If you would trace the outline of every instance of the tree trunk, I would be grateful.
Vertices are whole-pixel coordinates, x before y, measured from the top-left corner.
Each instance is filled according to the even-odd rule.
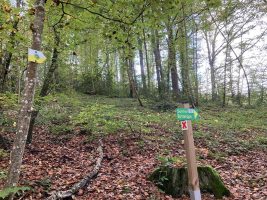
[[[144,92],[145,95],[147,92],[146,78],[144,70],[143,53],[142,46],[142,42],[141,38],[138,38],[139,51],[140,67],[141,72],[142,84]]]
[[[189,71],[188,54],[187,50],[188,50],[186,30],[186,24],[184,23],[181,25],[180,26],[178,32],[179,36],[178,45],[179,49],[179,53],[180,57],[179,56],[180,62],[181,73],[182,83],[182,94],[183,94],[182,99],[183,101],[190,102],[193,106],[194,104],[194,102],[192,98],[190,88],[191,88],[190,84]]]
[[[167,166],[162,167],[158,168],[150,175],[149,179],[155,183],[162,190],[167,194],[171,195],[174,197],[180,197],[184,194],[188,194],[188,175],[187,168],[182,167],[180,168],[175,168]],[[219,175],[212,167],[206,166],[202,166],[197,168],[199,178],[200,186],[200,190],[203,192],[208,192],[213,194],[217,198],[221,198],[224,196],[230,196],[230,191],[227,189]]]
[[[229,86],[231,93],[231,97],[232,101],[233,101],[235,97],[235,93],[233,85],[233,61],[230,54],[229,55]]]
[[[198,106],[199,104],[199,90],[198,73],[198,29],[196,24],[196,31],[194,35],[195,37],[193,39],[194,43],[193,47],[194,45],[194,51],[193,49],[194,53],[193,52],[194,57],[193,59],[195,74],[195,105]]]
[[[168,39],[168,67],[171,71],[171,75],[172,87],[173,98],[177,101],[179,98],[179,92],[178,79],[178,75],[176,63],[176,52],[174,43],[173,32],[173,27],[169,24],[167,25]]]
[[[145,30],[143,27],[143,38],[144,42],[143,40],[144,45],[145,57],[146,61],[147,77],[147,82],[148,92],[150,91],[151,85],[151,78],[150,71],[149,62],[148,53],[146,39]],[[142,22],[144,22],[143,17],[142,15]]]
[[[156,30],[154,30],[152,34],[152,43],[154,56],[155,60],[156,70],[157,80],[158,86],[158,90],[160,97],[162,97],[165,91],[164,84],[164,79],[162,67],[161,58],[160,50],[159,45],[159,40],[158,31]]]
[[[55,27],[54,27],[55,45],[53,52],[51,64],[46,75],[39,95],[41,97],[47,96],[50,86],[51,85],[53,80],[53,76],[55,71],[58,67],[58,60],[59,52],[58,50],[60,42],[60,37],[58,32],[57,32]],[[31,143],[32,141],[33,128],[37,117],[39,112],[38,108],[37,110],[32,111],[31,118],[28,132],[27,143]]]
[[[230,51],[228,42],[227,41],[225,55],[224,71],[224,75],[223,90],[223,96],[222,107],[225,107],[226,105],[226,93],[227,77],[227,67],[229,63],[228,63]]]
[[[211,85],[212,101],[216,101],[217,99],[217,94],[216,81],[216,77],[215,72],[216,74],[215,66],[216,54],[217,56],[219,52],[218,48],[216,52],[216,38],[218,34],[217,30],[216,28],[214,35],[212,39],[211,40],[207,32],[204,32],[204,37],[206,42],[208,53],[208,58],[210,69]]]
[[[29,63],[26,75],[26,81],[23,95],[21,101],[21,107],[20,112],[18,116],[17,130],[16,135],[10,157],[11,162],[6,183],[6,187],[16,186],[19,180],[20,170],[26,142],[29,126],[32,109],[33,102],[35,90],[36,79],[36,75],[37,63],[29,62]],[[33,27],[33,39],[31,48],[36,50],[40,50],[42,38],[41,37],[43,30],[44,21],[45,15],[45,10],[44,6],[45,4],[45,0],[36,0],[35,5],[35,17]],[[9,198],[13,200],[13,195]]]
[[[140,106],[143,107],[143,105],[136,88],[136,84],[134,79],[133,76],[133,68],[134,66],[132,58],[128,58],[127,60],[126,58],[126,61],[128,65],[127,72],[129,80],[130,90],[130,95],[132,95],[132,98],[137,98],[138,101]]]

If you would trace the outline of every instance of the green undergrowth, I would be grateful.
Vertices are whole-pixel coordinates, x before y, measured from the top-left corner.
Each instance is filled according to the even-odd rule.
[[[221,130],[228,131],[226,130],[239,131],[248,131],[258,129],[267,131],[267,108],[263,106],[256,108],[228,107],[230,108],[213,108],[207,107],[203,106],[205,107],[201,107],[200,116],[201,116],[201,120],[197,123],[205,126],[215,128]]]
[[[104,135],[120,133],[137,133],[143,135],[143,139],[160,142],[166,144],[176,140],[183,140],[180,124],[176,119],[174,103],[158,102],[143,100],[145,107],[140,107],[136,99],[126,98],[111,98],[104,96],[99,96],[95,95],[91,96],[73,92],[61,93],[51,94],[43,98],[36,97],[34,108],[40,110],[36,124],[47,126],[52,134],[72,134],[78,129],[82,129],[84,133],[87,133],[92,140]],[[206,104],[199,107],[200,120],[193,122],[194,132],[194,136],[196,140],[204,141],[208,147],[212,150],[215,156],[221,149],[224,144],[226,148],[225,152],[230,154],[241,153],[251,149],[258,148],[266,149],[267,145],[267,108],[263,106],[259,107],[249,108],[230,106],[226,108],[222,108],[215,105],[210,105]],[[0,97],[0,105],[7,110],[17,108],[17,95],[9,94],[5,94]],[[14,118],[10,120],[7,116],[2,117],[2,126],[9,126],[14,128]],[[168,137],[165,136],[168,132]]]
[[[175,133],[181,133],[176,121],[175,112],[161,112],[153,110],[148,107],[143,108],[139,107],[136,100],[127,98],[111,98],[100,96],[91,96],[78,94],[68,95],[63,94],[51,95],[44,98],[42,103],[43,107],[40,107],[40,113],[37,122],[40,125],[47,125],[51,133],[59,134],[70,133],[78,127],[82,127],[88,133],[92,133],[95,135],[103,135],[120,132],[137,133],[144,134],[154,132],[159,132],[163,130]],[[91,134],[89,138],[93,138]]]
[[[8,92],[4,93],[0,93],[0,132],[3,131],[14,131],[14,126],[13,126],[16,120],[16,112],[13,111],[17,111],[19,107],[18,104],[18,96],[19,95]]]
[[[77,127],[84,128],[86,133],[90,133],[90,139],[94,139],[98,136],[123,132],[130,133],[138,133],[143,134],[145,139],[161,141],[167,143],[171,141],[167,138],[162,141],[162,133],[171,133],[173,138],[182,139],[182,132],[180,128],[180,123],[176,121],[175,109],[171,110],[166,109],[160,110],[159,107],[152,103],[144,100],[145,107],[140,107],[135,99],[125,98],[111,98],[103,96],[91,96],[74,93],[68,94],[60,94],[50,95],[40,100],[44,106],[40,107],[40,114],[38,118],[38,124],[43,124],[48,126],[51,133],[58,134],[64,134],[73,133]],[[255,148],[266,148],[267,113],[267,109],[263,107],[257,108],[246,108],[232,107],[224,108],[206,105],[199,108],[200,120],[193,122],[194,132],[194,137],[204,141],[213,152],[213,156],[217,157],[216,149],[220,149],[220,145],[227,145],[226,153],[233,154],[243,152]]]
[[[22,192],[27,191],[31,189],[32,188],[23,186],[19,187],[13,187],[5,188],[1,190],[0,191],[0,199],[4,199],[3,200],[11,194],[14,194],[21,195]]]

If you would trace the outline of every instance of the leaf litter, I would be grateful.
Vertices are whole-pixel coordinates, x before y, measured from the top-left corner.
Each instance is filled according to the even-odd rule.
[[[174,199],[189,200],[190,198],[186,195],[179,198],[174,198],[165,194],[161,191],[151,182],[147,178],[152,171],[159,165],[158,157],[163,155],[168,156],[185,157],[185,153],[182,140],[175,137],[173,133],[166,131],[155,124],[155,132],[136,137],[134,134],[122,133],[104,136],[103,140],[104,148],[104,157],[100,171],[96,178],[92,180],[88,186],[80,190],[73,198],[81,200],[131,200],[147,199],[150,200],[170,200]],[[22,199],[45,199],[52,191],[57,190],[67,189],[77,182],[92,169],[97,156],[96,149],[98,145],[96,141],[89,143],[86,136],[77,134],[61,136],[52,136],[45,127],[36,127],[34,133],[34,139],[31,145],[27,146],[24,156],[20,181],[21,185],[31,186],[34,189],[25,193]],[[205,138],[197,138],[195,141],[197,157],[199,164],[210,165],[217,169],[224,182],[231,192],[231,196],[223,198],[226,200],[248,200],[252,199],[259,200],[263,200],[267,199],[267,158],[266,151],[258,149],[235,155],[229,155],[222,158],[224,159],[217,159],[209,155],[214,149],[207,145]],[[8,170],[8,156],[0,161],[1,170]],[[217,147],[217,152],[226,152],[229,146],[222,145]],[[210,194],[202,194],[202,199],[206,200],[215,198]],[[4,180],[0,178],[0,185],[4,186]]]

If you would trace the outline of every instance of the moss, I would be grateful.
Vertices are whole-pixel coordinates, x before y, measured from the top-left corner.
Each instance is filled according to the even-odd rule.
[[[188,183],[187,168],[173,168],[169,166],[163,166],[158,168],[150,175],[149,180],[153,181],[157,186],[167,194],[171,195],[174,197],[179,197],[184,194],[188,194]],[[200,188],[201,192],[205,192],[212,193],[217,198],[221,198],[224,196],[229,196],[230,194],[229,190],[225,187],[219,175],[212,167],[208,166],[204,166],[202,167],[198,167],[198,171],[200,183]]]
[[[219,175],[216,170],[209,166],[205,166],[203,167],[198,167],[198,171],[200,182],[200,188],[202,191],[206,191],[212,193],[217,198],[221,198],[224,196],[228,196],[230,195],[230,191],[226,188],[221,179]]]

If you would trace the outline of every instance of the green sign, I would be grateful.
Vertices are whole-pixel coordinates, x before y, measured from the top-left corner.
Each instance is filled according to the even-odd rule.
[[[176,111],[177,120],[181,121],[190,120],[197,120],[199,119],[199,115],[197,111],[195,109],[189,108],[177,108]]]

